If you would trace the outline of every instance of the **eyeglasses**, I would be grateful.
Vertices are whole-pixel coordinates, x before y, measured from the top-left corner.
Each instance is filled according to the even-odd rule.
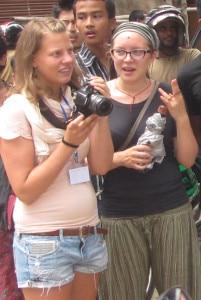
[[[128,51],[121,49],[111,49],[111,52],[114,57],[115,58],[121,60],[125,59],[127,56],[127,54],[130,54],[131,58],[136,60],[140,60],[144,58],[147,53],[153,53],[153,50],[136,49],[130,50],[132,51]]]

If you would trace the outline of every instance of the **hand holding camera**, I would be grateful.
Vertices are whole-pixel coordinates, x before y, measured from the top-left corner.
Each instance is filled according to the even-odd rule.
[[[105,82],[102,78],[98,77],[91,77],[79,90],[75,92],[74,99],[75,106],[74,111],[74,113],[78,113],[78,112],[82,113],[86,117],[92,114],[96,114],[99,116],[106,116],[110,114],[112,110],[113,106],[113,105],[110,98],[110,93],[108,88]]]

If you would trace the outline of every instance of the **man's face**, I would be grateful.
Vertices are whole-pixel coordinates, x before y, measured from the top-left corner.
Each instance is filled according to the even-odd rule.
[[[165,48],[173,48],[178,45],[178,23],[174,21],[170,20],[168,20],[158,24],[155,28],[156,31],[160,41],[160,47]]]
[[[67,31],[70,38],[70,40],[73,45],[74,50],[76,50],[80,48],[83,41],[83,40],[77,28],[76,23],[73,12],[73,10],[68,10],[70,11],[63,10],[59,15],[58,19],[62,20],[66,23],[67,27]]]
[[[115,22],[115,18],[109,19],[108,13],[106,9],[105,2],[100,0],[90,0],[82,1],[82,0],[77,2],[75,6],[76,16],[76,20],[78,29],[85,41],[87,45],[96,45],[105,43],[108,39],[112,31],[115,27],[116,23]]]

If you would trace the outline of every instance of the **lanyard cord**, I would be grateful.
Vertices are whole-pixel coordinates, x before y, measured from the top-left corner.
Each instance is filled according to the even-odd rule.
[[[64,118],[67,123],[68,120],[68,116],[64,108],[60,102],[60,105]],[[73,111],[68,100],[66,99],[64,95],[62,95],[62,97],[64,101],[69,108],[71,112]]]
[[[66,122],[68,121],[68,117],[66,112],[64,108],[61,104],[60,102],[60,104],[61,108]],[[65,98],[63,94],[62,97],[64,101],[69,108],[71,112],[73,111],[71,106],[70,105],[70,104],[66,98]],[[75,151],[73,155],[74,159],[74,162],[77,163],[78,163],[78,151]]]
[[[66,122],[68,121],[68,117],[66,112],[64,108],[61,104],[60,102],[60,106],[62,110],[62,112]],[[62,95],[62,97],[64,101],[69,108],[72,113],[73,110],[70,105],[69,101],[66,99],[64,95]],[[78,163],[78,151],[75,151],[74,154],[74,159],[75,163]]]

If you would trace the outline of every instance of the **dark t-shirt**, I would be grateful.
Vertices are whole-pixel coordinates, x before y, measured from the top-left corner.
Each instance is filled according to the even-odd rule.
[[[7,205],[9,197],[9,196],[11,193],[11,187],[8,180],[4,167],[1,157],[0,155],[0,228],[7,229],[7,217],[6,219],[7,211]]]
[[[179,86],[186,102],[188,111],[190,115],[200,115],[201,113],[201,55],[197,57],[189,63],[182,67],[178,73],[177,79],[178,81]]]
[[[103,210],[102,215],[110,217],[133,216],[143,216],[158,213],[178,207],[188,201],[184,185],[181,178],[181,174],[179,170],[177,161],[174,156],[173,145],[172,139],[176,136],[175,122],[168,114],[164,133],[164,143],[166,151],[166,156],[161,164],[155,163],[153,168],[147,172],[141,172],[137,170],[121,167],[112,170],[105,175],[104,180],[104,190],[102,195],[103,205]],[[122,145],[145,102],[134,104],[132,112],[129,109],[130,105],[120,103],[112,99],[114,105],[112,113],[109,116],[110,127],[115,151]],[[138,139],[144,132],[147,118],[157,112],[159,105],[164,105],[160,99],[159,93],[157,91],[155,96],[140,123],[133,138],[128,147],[136,144]],[[164,83],[159,85],[166,90],[170,91],[170,86]]]

